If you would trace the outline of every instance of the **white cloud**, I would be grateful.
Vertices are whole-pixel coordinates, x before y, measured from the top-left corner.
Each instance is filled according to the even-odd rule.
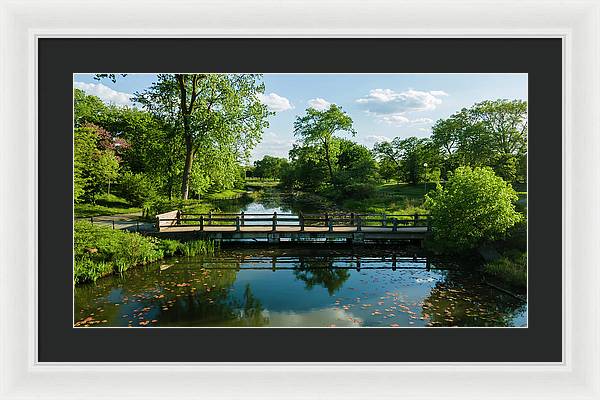
[[[417,119],[410,120],[410,124],[413,125],[430,125],[434,122],[433,119],[429,118],[415,118]]]
[[[430,91],[429,93],[435,96],[448,96],[448,93],[447,93],[443,91]]]
[[[405,115],[408,113],[415,112],[433,111],[442,101],[441,97],[449,95],[445,92],[437,90],[433,91],[420,91],[411,89],[401,92],[396,92],[391,89],[372,89],[367,96],[357,99],[356,102],[369,114],[386,123],[397,126],[431,124],[433,121],[429,118],[421,118],[411,119]]]
[[[279,135],[272,131],[268,131],[263,134],[262,141],[253,149],[250,161],[253,162],[262,158],[266,155],[287,158],[289,150],[293,147],[294,141],[292,137]]]
[[[326,100],[322,98],[316,98],[308,100],[307,104],[311,107],[317,110],[322,111],[328,109],[329,107],[332,103],[331,103]]]
[[[401,92],[396,92],[390,89],[372,89],[366,97],[357,99],[357,103],[361,104],[365,110],[372,113],[379,114],[399,114],[414,111],[425,111],[434,110],[442,101],[440,97],[448,95],[442,91],[419,91],[411,89]]]
[[[133,96],[132,94],[121,92],[116,91],[100,83],[94,83],[74,82],[74,87],[82,90],[86,92],[87,94],[96,96],[100,98],[103,102],[124,106],[133,106],[132,98]]]
[[[363,141],[367,144],[372,144],[382,142],[388,142],[392,141],[392,139],[386,136],[380,135],[368,135]]]
[[[293,108],[293,107],[288,99],[275,93],[264,94],[260,93],[257,96],[260,101],[268,107],[270,111],[279,112],[285,111]]]

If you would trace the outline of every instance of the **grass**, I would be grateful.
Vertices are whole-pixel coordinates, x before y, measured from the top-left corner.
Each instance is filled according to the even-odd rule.
[[[280,184],[280,180],[266,180],[255,178],[248,178],[245,184],[246,188],[251,189],[272,188],[276,187]]]
[[[376,187],[375,191],[371,196],[361,199],[351,199],[345,200],[342,204],[342,208],[355,212],[376,213],[401,214],[426,214],[427,210],[423,206],[425,193],[425,184],[387,183]],[[435,183],[427,183],[427,190],[429,192],[435,188]]]
[[[75,221],[74,226],[74,283],[93,282],[99,278],[114,273],[121,273],[132,267],[161,259],[168,256],[180,255],[189,256],[208,254],[214,254],[215,250],[214,242],[198,240],[183,243],[172,240],[164,240],[119,230],[114,230],[109,227],[91,223],[87,221]]]
[[[488,263],[484,267],[484,273],[512,286],[519,288],[526,288],[527,284],[527,253],[513,251],[505,253],[505,255],[499,259]]]
[[[98,216],[103,216],[119,214],[137,213],[141,211],[141,208],[131,206],[126,200],[111,194],[104,194],[97,197],[95,204],[89,203],[74,204],[74,211],[75,217],[81,217],[86,218]]]

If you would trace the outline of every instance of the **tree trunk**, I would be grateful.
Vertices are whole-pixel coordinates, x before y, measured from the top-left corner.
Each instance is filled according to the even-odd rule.
[[[329,172],[330,177],[330,181],[332,185],[334,184],[333,173],[331,162],[329,154],[329,146],[326,142],[324,145],[325,150],[326,160]]]
[[[189,184],[189,178],[191,174],[192,165],[194,153],[191,135],[186,135],[186,156],[185,163],[182,180],[182,200],[188,200]]]

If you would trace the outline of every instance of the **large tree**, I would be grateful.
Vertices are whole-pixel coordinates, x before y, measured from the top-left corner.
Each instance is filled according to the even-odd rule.
[[[295,136],[300,138],[303,144],[309,146],[318,145],[322,151],[322,158],[327,166],[329,177],[329,182],[334,183],[333,159],[335,156],[333,146],[333,140],[336,134],[342,132],[346,132],[354,136],[356,133],[353,127],[353,122],[350,116],[343,111],[339,106],[333,104],[326,110],[320,111],[313,108],[308,108],[305,115],[297,118],[294,124],[294,132]]]
[[[182,141],[185,148],[185,154],[181,182],[181,193],[183,200],[189,197],[190,180],[194,161],[199,160],[206,166],[212,165],[215,159],[205,159],[218,152],[219,160],[225,163],[238,163],[248,157],[250,150],[259,142],[263,129],[268,126],[267,119],[269,113],[265,105],[261,103],[257,95],[264,92],[264,86],[260,81],[260,76],[255,74],[164,74],[158,76],[158,81],[144,92],[136,95],[140,99],[149,99],[143,105],[160,111],[164,114],[166,109],[176,107]],[[228,166],[221,165],[225,170]]]
[[[395,165],[398,179],[410,183],[417,183],[426,179],[426,170],[424,166],[425,163],[431,164],[436,157],[438,152],[437,148],[433,146],[430,139],[413,137],[403,138],[398,137],[389,142],[382,142],[376,143],[373,150],[380,162]]]
[[[527,117],[527,102],[519,100],[507,100],[500,99],[492,101],[484,101],[476,104],[469,108],[463,109],[446,119],[438,120],[432,129],[432,141],[440,149],[445,171],[451,171],[459,165],[482,166],[489,166],[505,179],[512,181],[518,176],[524,176],[527,172],[522,168],[526,163],[528,122]]]

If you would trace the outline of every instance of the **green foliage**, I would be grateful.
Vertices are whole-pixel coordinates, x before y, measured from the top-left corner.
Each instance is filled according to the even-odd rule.
[[[74,280],[76,284],[96,280],[101,277],[117,272],[121,273],[134,266],[158,260],[166,256],[180,255],[191,256],[213,254],[217,249],[212,241],[199,240],[182,243],[172,240],[162,240],[120,230],[115,230],[107,226],[91,223],[87,221],[75,221],[74,226]]]
[[[87,281],[94,281],[98,278],[114,272],[121,272],[135,265],[153,261],[162,258],[163,254],[158,247],[156,239],[148,238],[135,233],[130,233],[113,229],[109,227],[84,221],[75,221],[74,226],[74,253],[75,257],[74,280],[76,284]]]
[[[390,178],[393,176],[401,182],[416,183],[425,181],[427,169],[424,164],[432,165],[437,164],[436,156],[438,155],[438,150],[433,144],[430,139],[413,137],[403,139],[398,137],[389,142],[379,142],[375,144],[373,151],[380,161],[387,169],[386,173]],[[392,175],[394,168],[396,173]]]
[[[76,203],[74,207],[74,213],[75,217],[87,217],[102,216],[120,214],[130,214],[139,212],[141,208],[131,206],[125,199],[118,197],[113,194],[101,194],[96,197],[95,204],[85,203]]]
[[[435,191],[426,195],[426,206],[430,211],[434,238],[438,245],[447,250],[456,252],[475,248],[484,242],[501,238],[507,230],[523,219],[522,215],[515,211],[515,203],[518,198],[513,188],[501,178],[495,175],[492,169],[487,167],[459,167],[449,178],[443,188],[440,184]]]
[[[262,159],[254,162],[254,168],[252,176],[257,178],[276,179],[280,179],[282,175],[282,171],[287,167],[288,161],[284,158],[276,157],[265,155]]]
[[[442,175],[460,165],[479,166],[491,166],[497,174],[510,182],[517,180],[524,181],[526,176],[527,133],[528,129],[527,114],[527,102],[518,100],[511,101],[499,99],[494,101],[484,101],[462,110],[443,120],[438,120],[433,127],[431,140],[440,151],[441,160],[439,164],[443,167]]]
[[[335,134],[339,132],[346,132],[354,136],[356,132],[353,127],[353,122],[349,115],[344,112],[340,106],[333,104],[326,110],[320,111],[313,108],[308,108],[305,115],[297,118],[294,124],[294,133],[301,141],[303,146],[313,147],[317,149],[316,156],[327,168],[329,185],[334,183],[334,165],[337,155],[337,151],[334,140]]]
[[[484,272],[489,275],[494,277],[512,286],[520,288],[527,288],[527,253],[523,252],[524,253],[510,254],[505,256],[497,260],[487,263],[484,267]]]
[[[153,180],[145,174],[139,173],[134,174],[127,171],[120,179],[120,194],[131,204],[138,207],[147,206],[157,197],[157,195]]]
[[[118,177],[119,164],[119,160],[113,149],[103,148],[102,136],[109,133],[95,125],[87,125],[74,130],[74,201],[78,202],[83,199],[94,201],[98,194],[100,194],[105,186],[108,190],[108,185]]]

